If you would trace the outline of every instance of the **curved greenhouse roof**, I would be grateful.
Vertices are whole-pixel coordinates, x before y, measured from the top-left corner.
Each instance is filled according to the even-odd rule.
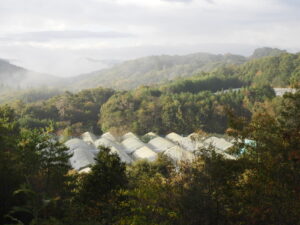
[[[122,139],[123,141],[129,138],[132,138],[139,139],[136,135],[131,132],[130,132],[126,133],[126,134],[122,136]]]
[[[132,158],[122,149],[121,149],[114,147],[112,147],[110,148],[112,153],[116,153],[119,157],[121,161],[127,164],[133,163],[131,162],[133,161]]]
[[[104,137],[101,137],[101,138],[95,141],[95,145],[97,148],[101,146],[108,147],[108,148],[112,147],[116,147],[117,146],[117,142],[115,142],[111,140]]]
[[[93,133],[89,132],[86,132],[81,135],[82,140],[91,145],[95,145],[94,144],[97,139],[97,138]]]
[[[73,155],[69,160],[71,165],[74,169],[78,171],[90,166],[94,164],[95,164],[95,162],[93,154],[89,151],[83,148],[79,148],[81,147],[74,149]]]
[[[163,152],[172,147],[176,146],[175,144],[168,140],[164,138],[160,137],[157,137],[153,139],[148,142],[148,144],[151,148],[152,149],[156,152],[161,153],[159,152]]]
[[[138,139],[131,137],[126,139],[122,142],[122,145],[124,148],[126,152],[126,153],[130,154],[136,150],[146,145],[141,141]]]
[[[178,146],[173,146],[175,147],[170,148],[164,152],[164,155],[168,156],[170,158],[175,162],[186,161],[190,161],[190,162],[194,160],[195,158],[194,154],[185,150]]]
[[[144,146],[140,148],[133,152],[135,153],[131,154],[133,155],[134,159],[138,160],[142,160],[155,161],[157,159],[158,155],[148,147],[146,146]]]
[[[65,146],[68,147],[70,152],[74,152],[75,149],[80,148],[88,150],[92,150],[94,148],[92,147],[82,140],[78,138],[74,138],[72,139],[71,139],[66,142],[65,141]]]
[[[107,132],[103,134],[102,135],[101,137],[108,139],[112,141],[117,141],[115,137],[109,132]]]
[[[189,137],[183,137],[176,133],[172,132],[166,136],[167,139],[177,144],[181,147],[185,149],[186,150],[190,151],[194,151],[198,149],[197,147],[197,143],[194,141]]]
[[[95,163],[94,155],[95,157],[100,151],[97,147],[102,146],[110,148],[112,153],[116,153],[122,162],[129,164],[136,160],[144,160],[153,161],[157,159],[158,155],[157,153],[162,153],[167,156],[176,163],[183,161],[192,161],[195,157],[194,152],[200,148],[211,145],[215,148],[215,152],[222,155],[227,159],[237,159],[224,151],[234,145],[223,138],[213,137],[207,138],[205,141],[205,136],[194,133],[186,137],[185,137],[173,132],[167,135],[166,138],[161,137],[152,132],[147,133],[143,136],[143,140],[146,141],[151,140],[146,144],[137,136],[131,132],[124,135],[122,138],[113,136],[112,134],[108,132],[104,134],[97,140],[95,135],[89,132],[86,132],[80,136],[83,139],[74,138],[66,142],[65,145],[70,149],[68,153],[73,153],[72,157],[69,160],[72,167],[81,173],[88,172],[91,170],[87,169]],[[123,139],[122,143],[117,141]]]
[[[204,141],[204,144],[209,145],[211,145],[216,148],[220,150],[224,151],[233,146],[233,144],[229,142],[222,138],[212,137],[209,138]]]
[[[184,138],[182,136],[174,132],[171,133],[170,132],[167,136],[166,134],[166,138],[174,142],[179,142]]]

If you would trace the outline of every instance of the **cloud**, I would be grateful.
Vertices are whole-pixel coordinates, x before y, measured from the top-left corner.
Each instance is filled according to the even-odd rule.
[[[198,0],[161,0],[163,1],[171,3],[173,2],[174,3],[187,3],[185,4],[190,3]],[[213,4],[214,2],[214,0],[202,0],[200,1],[205,2]]]
[[[62,40],[71,39],[101,39],[122,38],[127,38],[134,37],[134,35],[126,33],[117,32],[111,31],[102,32],[84,31],[68,31],[64,30],[66,31],[47,31],[31,32],[27,32],[7,35],[3,37],[0,37],[0,40],[13,41],[30,41],[45,42],[53,40],[59,40],[64,39]]]
[[[162,1],[171,2],[175,2],[188,3],[194,1],[192,0],[164,0]]]
[[[142,56],[157,54],[183,54],[201,51],[220,53],[231,52],[245,54],[250,54],[253,48],[266,45],[295,51],[299,51],[300,21],[300,0],[253,0],[249,1],[233,0],[123,0],[53,0],[49,1],[33,0],[1,0],[0,11],[0,58],[13,58],[24,64],[21,65],[43,72],[72,75],[79,73],[96,69],[97,63],[84,58],[97,59],[130,59]]]

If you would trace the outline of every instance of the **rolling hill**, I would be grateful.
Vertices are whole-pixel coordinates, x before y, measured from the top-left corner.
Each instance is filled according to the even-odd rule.
[[[189,77],[204,72],[208,72],[230,65],[240,65],[252,60],[263,58],[269,56],[277,56],[286,52],[286,51],[274,48],[265,47],[256,49],[250,57],[245,57],[240,55],[228,54],[220,55],[222,54],[198,53],[180,56],[160,55],[162,56],[152,56],[126,61],[111,68],[94,72],[89,74],[84,74],[74,78],[69,81],[71,85],[70,89],[78,90],[100,86],[126,90],[135,88],[141,85],[149,85],[161,83],[179,78]]]
[[[62,85],[61,83],[62,79],[51,75],[34,72],[18,66],[12,64],[8,61],[1,59],[0,60],[0,85],[1,89],[0,91],[1,93],[15,90],[23,90],[25,89],[41,87],[41,86],[54,87]]]
[[[166,55],[156,56],[151,56],[128,61],[105,70],[97,71],[92,73],[79,76],[72,79],[72,88],[76,89],[91,88],[99,86],[116,88],[117,89],[130,89],[135,88],[141,85],[148,85],[162,83],[180,77],[186,77],[191,76],[203,71],[207,72],[225,65],[232,64],[238,65],[247,61],[247,58],[243,56],[229,54],[223,55],[217,55],[206,53],[197,53],[181,56],[170,56]]]

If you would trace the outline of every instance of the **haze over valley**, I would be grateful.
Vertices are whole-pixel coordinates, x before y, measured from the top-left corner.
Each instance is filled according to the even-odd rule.
[[[27,0],[0,0],[0,224],[13,225],[246,225],[300,225],[300,44],[300,2],[295,0]]]

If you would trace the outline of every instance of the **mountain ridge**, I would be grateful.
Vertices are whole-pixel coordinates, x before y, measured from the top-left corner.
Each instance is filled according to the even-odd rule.
[[[126,61],[111,68],[101,70],[90,73],[80,75],[71,79],[72,89],[79,90],[86,88],[93,88],[99,86],[103,86],[118,89],[124,89],[126,90],[135,88],[141,85],[150,85],[157,84],[183,77],[189,77],[204,72],[209,72],[228,65],[240,65],[254,59],[258,59],[266,57],[279,55],[287,52],[287,51],[274,48],[265,47],[261,48],[255,49],[252,55],[248,57],[229,53],[225,54],[216,54],[201,52],[184,55],[154,55]]]

